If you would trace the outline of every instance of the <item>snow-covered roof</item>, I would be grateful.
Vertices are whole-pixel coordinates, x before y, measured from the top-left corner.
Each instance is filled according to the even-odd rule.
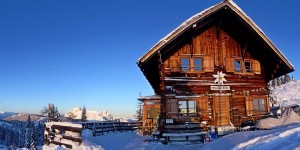
[[[51,126],[56,125],[70,127],[78,128],[82,128],[82,125],[80,124],[76,124],[69,122],[48,122],[44,124],[47,126]]]
[[[241,17],[243,21],[249,25],[267,44],[281,59],[281,60],[285,62],[291,70],[295,70],[293,66],[288,60],[280,51],[263,32],[255,23],[236,3],[231,0],[226,0],[214,6],[213,6],[206,9],[191,17],[185,21],[179,26],[174,30],[164,37],[157,43],[145,54],[137,61],[138,65],[140,65],[145,62],[149,59],[155,54],[169,43],[185,32],[187,29],[195,27],[200,20],[204,19],[218,11],[224,8],[226,9],[230,9],[236,13],[237,15]]]
[[[150,96],[141,96],[136,99],[140,100],[150,100],[161,99],[161,97],[157,95],[154,95]]]

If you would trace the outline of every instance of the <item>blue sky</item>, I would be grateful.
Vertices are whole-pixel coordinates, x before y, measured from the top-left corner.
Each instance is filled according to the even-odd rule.
[[[0,5],[0,110],[19,112],[37,113],[50,102],[55,104],[63,114],[74,107],[85,106],[89,110],[107,110],[115,116],[122,116],[131,117],[135,113],[137,100],[140,91],[143,95],[153,95],[153,90],[137,66],[136,61],[158,41],[188,18],[204,9],[221,2],[221,0],[153,0],[149,1],[133,0],[91,0],[87,1],[79,0],[53,0],[49,1],[27,0],[1,0]],[[235,0],[238,5],[250,16],[290,61],[296,69],[300,66],[298,49],[300,28],[300,1],[284,1],[280,0],[266,1],[255,0],[251,1]],[[300,79],[300,73],[296,71],[292,74],[296,79]]]

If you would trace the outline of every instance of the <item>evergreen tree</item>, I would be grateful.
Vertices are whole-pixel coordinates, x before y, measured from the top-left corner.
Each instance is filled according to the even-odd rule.
[[[276,87],[281,85],[281,81],[280,78],[275,78],[276,86]]]
[[[5,128],[1,126],[0,127],[0,144],[3,145],[4,145],[4,141],[6,136],[5,134],[6,134]]]
[[[32,132],[31,137],[30,146],[30,150],[37,150],[36,146],[37,144],[36,139],[35,132]]]
[[[19,134],[18,139],[21,139],[19,140],[18,141],[18,146],[19,148],[23,148],[25,145],[25,140],[24,142],[26,132],[26,128],[21,124],[19,131]]]
[[[275,89],[276,85],[276,82],[274,78],[272,81],[271,79],[271,84]]]
[[[15,150],[17,145],[18,145],[18,141],[21,140],[19,138],[19,134],[18,130],[21,129],[19,127],[15,126],[13,132],[13,141],[12,148]]]
[[[137,108],[136,113],[136,118],[138,121],[142,121],[142,101],[138,100]]]
[[[25,132],[26,130],[25,135],[25,147],[29,149],[31,144],[33,131],[33,128],[30,116],[29,114],[27,121],[26,126]]]
[[[281,85],[286,83],[285,79],[282,75],[281,77],[279,77],[281,84]]]
[[[285,75],[284,76],[285,83],[287,83],[291,81],[291,79],[289,75],[287,74]]]
[[[48,116],[49,110],[47,107],[43,107],[42,111],[41,109],[41,114],[44,116]]]
[[[49,103],[48,106],[48,120],[49,122],[54,121],[54,110],[55,108],[53,104]]]
[[[59,116],[60,118],[60,115],[58,111],[57,107],[54,106],[54,104],[49,103],[48,108],[48,120],[49,122],[54,121],[55,122],[60,121]]]
[[[32,124],[30,115],[28,115],[27,123],[26,124],[26,128],[32,128]]]
[[[85,105],[82,110],[81,121],[84,122],[87,120],[86,110]]]
[[[36,145],[40,146],[43,145],[44,141],[44,124],[40,122],[39,121],[38,125],[37,125],[35,130],[33,130],[37,133],[35,133],[36,141]]]
[[[5,138],[4,145],[9,146],[13,143],[13,142],[12,138],[13,134],[11,129],[7,129],[5,134]]]
[[[57,107],[55,107],[54,116],[54,121],[60,121],[59,116],[60,118],[60,115],[58,111]]]
[[[9,150],[16,150],[17,148],[14,143],[13,144],[9,146]]]

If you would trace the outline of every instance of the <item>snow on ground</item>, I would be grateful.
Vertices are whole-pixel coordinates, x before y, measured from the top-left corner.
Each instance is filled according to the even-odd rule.
[[[127,117],[113,117],[113,120],[119,120],[121,122],[131,122],[136,121],[136,120],[125,118]]]
[[[174,150],[178,149],[183,150],[187,150],[197,148],[203,144],[199,142],[200,143],[192,143],[180,142],[172,143],[168,145],[165,145],[159,142],[144,142],[147,141],[152,138],[148,136],[143,136],[139,135],[134,132],[122,132],[120,133],[113,133],[101,136],[91,137],[86,138],[88,139],[84,139],[84,142],[87,141],[100,145],[106,150],[116,150],[114,149],[123,150],[165,150],[174,149]]]
[[[287,100],[282,104],[285,105],[289,105],[300,104],[300,80],[296,80],[298,81],[292,81],[277,87],[273,89],[274,95],[277,99],[279,103],[283,100]]]
[[[143,136],[139,135],[134,132],[130,132],[112,133],[106,135],[98,136],[93,137],[91,131],[87,130],[83,130],[83,144],[77,149],[88,150],[116,150],[114,149],[123,150],[183,150],[198,149],[213,150],[217,149],[230,150],[249,150],[256,149],[271,150],[275,149],[279,150],[283,150],[300,149],[300,123],[287,125],[270,130],[261,130],[253,131],[239,132],[224,136],[209,143],[193,142],[172,142],[169,144],[165,145],[159,142],[148,142],[152,138],[149,136]],[[58,147],[44,146],[43,149],[51,150],[56,149],[63,149],[65,148]]]
[[[272,150],[274,149],[281,150],[300,149],[300,124],[289,124],[291,125],[286,125],[275,129],[269,130],[251,131],[235,133],[230,135],[224,136],[224,137],[205,145],[202,149],[215,149],[219,148],[226,149],[246,149],[244,150],[251,149],[255,149]]]

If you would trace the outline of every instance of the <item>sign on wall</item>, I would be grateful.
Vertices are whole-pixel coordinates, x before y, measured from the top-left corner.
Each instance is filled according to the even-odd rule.
[[[211,86],[211,90],[230,90],[230,86]]]

